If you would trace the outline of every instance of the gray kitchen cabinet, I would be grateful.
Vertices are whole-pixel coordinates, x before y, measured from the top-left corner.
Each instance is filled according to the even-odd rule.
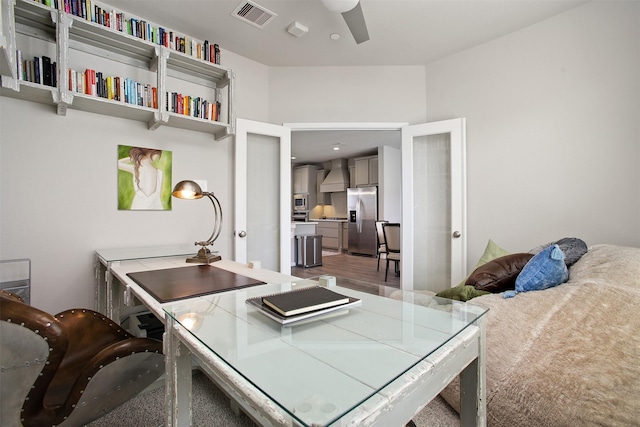
[[[348,241],[349,243],[348,236],[348,221],[347,223],[346,221],[341,223],[342,225],[342,243],[341,250],[343,251],[347,251],[348,249]]]
[[[292,178],[293,194],[315,194],[317,190],[316,188],[317,174],[317,166],[309,165],[302,166],[298,166],[293,168]]]
[[[355,183],[356,187],[374,185],[378,185],[378,156],[370,156],[354,159],[355,171]]]
[[[322,247],[324,248],[337,250],[341,248],[342,242],[342,229],[341,222],[337,221],[325,221],[319,220],[317,227],[317,233],[323,236],[322,241]]]
[[[331,193],[325,193],[321,192],[320,187],[326,176],[328,172],[322,168],[322,170],[318,170],[316,174],[317,178],[316,186],[317,200],[317,204],[322,206],[331,204]]]

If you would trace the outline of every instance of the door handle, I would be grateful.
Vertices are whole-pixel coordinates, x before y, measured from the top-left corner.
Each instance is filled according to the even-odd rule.
[[[242,238],[246,237],[246,232],[244,231],[240,231],[238,234],[239,237]]]
[[[452,234],[453,237],[455,238],[459,238],[461,237],[461,233],[458,231],[454,231]]]

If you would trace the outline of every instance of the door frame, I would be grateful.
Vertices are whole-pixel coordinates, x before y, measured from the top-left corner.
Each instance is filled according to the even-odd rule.
[[[455,263],[452,259],[452,283],[456,283],[456,278],[461,278],[466,274],[467,242],[466,168],[466,120],[462,118],[453,119],[410,125],[406,122],[321,122],[316,123],[302,122],[282,123],[293,132],[300,131],[345,130],[383,130],[400,131],[403,140],[401,152],[403,166],[408,158],[412,158],[413,150],[406,152],[404,139],[420,126],[430,126],[430,132],[437,133],[456,133],[462,140],[461,153],[452,152],[452,157],[461,158],[459,165],[462,169],[452,170],[452,176],[455,172],[462,180],[461,194],[453,193],[452,198],[456,198],[460,201],[462,211],[461,224],[452,224],[453,230],[461,232],[460,247]],[[409,231],[409,226],[404,226],[402,234],[401,251],[404,252],[402,259],[402,269],[409,267],[413,270],[413,258],[411,252],[413,245],[413,236]],[[402,191],[403,195],[402,224],[413,224],[413,214],[407,214],[405,195],[409,191],[413,191],[413,185],[407,186],[407,182],[412,184],[411,173],[403,167],[402,176]],[[400,289],[413,290],[412,273],[407,278],[404,273],[400,278]],[[407,257],[410,257],[407,264]]]
[[[283,125],[291,130],[291,133],[298,131],[325,131],[342,130],[347,131],[352,130],[361,131],[365,130],[380,131],[395,131],[402,132],[402,129],[408,126],[408,122],[320,122],[316,123],[303,122],[299,123],[283,123]],[[413,245],[413,237],[411,237],[411,245]],[[402,275],[400,278],[402,288]]]
[[[292,132],[295,131],[311,131],[334,130],[395,130],[399,131],[409,123],[404,122],[322,122],[320,123],[283,123],[283,126],[290,128]]]

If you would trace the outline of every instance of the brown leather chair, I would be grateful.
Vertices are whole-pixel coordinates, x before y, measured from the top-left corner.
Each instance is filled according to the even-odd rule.
[[[99,313],[85,309],[67,310],[54,316],[26,304],[16,295],[0,290],[0,421],[1,426],[79,426],[84,425],[104,415],[135,396],[159,378],[164,371],[164,358],[161,341],[148,338],[137,338],[126,332],[120,325]]]

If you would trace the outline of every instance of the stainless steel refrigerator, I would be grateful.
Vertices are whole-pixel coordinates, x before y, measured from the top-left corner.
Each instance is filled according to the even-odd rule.
[[[377,237],[375,223],[378,218],[377,186],[368,187],[352,188],[347,189],[348,231],[348,250],[349,254],[362,254],[376,256],[377,250]]]

